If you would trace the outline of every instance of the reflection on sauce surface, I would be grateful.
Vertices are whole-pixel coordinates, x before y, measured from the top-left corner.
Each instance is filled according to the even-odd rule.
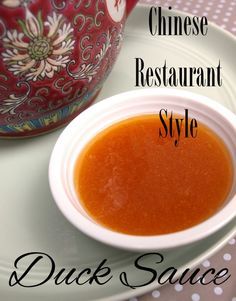
[[[74,177],[76,191],[89,215],[100,224],[118,232],[137,235],[146,235],[165,234],[182,230],[202,222],[217,211],[222,205],[230,190],[233,174],[231,157],[225,145],[217,135],[204,125],[198,122],[198,134],[196,138],[181,138],[178,148],[174,146],[173,139],[169,138],[159,138],[158,132],[162,125],[157,115],[144,115],[125,120],[113,125],[97,135],[85,148],[76,163]]]

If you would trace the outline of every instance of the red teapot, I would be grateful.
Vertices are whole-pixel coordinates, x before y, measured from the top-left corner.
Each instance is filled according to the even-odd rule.
[[[137,1],[132,0],[23,0],[0,0],[0,51],[1,55],[0,68],[0,137],[22,137],[38,135],[56,128],[68,122],[91,104],[98,94],[115,61],[121,46],[125,20]]]

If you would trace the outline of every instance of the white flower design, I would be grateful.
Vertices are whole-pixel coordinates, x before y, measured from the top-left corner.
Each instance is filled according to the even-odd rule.
[[[26,16],[25,21],[20,20],[19,23],[23,32],[18,33],[17,30],[7,31],[6,36],[3,40],[6,49],[3,54],[2,52],[3,60],[8,66],[8,70],[17,76],[25,75],[26,80],[31,80],[35,81],[41,79],[48,78],[52,78],[56,72],[59,72],[61,68],[65,68],[67,64],[70,60],[69,55],[74,48],[75,40],[72,39],[73,28],[72,28],[70,23],[66,24],[64,17],[53,12],[52,16],[47,16],[47,21],[43,23],[41,13],[40,11],[36,17],[26,8]]]
[[[0,106],[0,113],[3,114],[9,114],[13,115],[16,114],[15,110],[23,103],[26,101],[30,93],[30,87],[29,83],[25,82],[21,82],[17,83],[17,87],[26,86],[27,90],[24,94],[17,95],[15,94],[10,94],[7,98],[3,100]]]
[[[75,79],[87,79],[90,83],[95,75],[96,76],[101,64],[107,53],[109,49],[112,46],[111,41],[111,35],[109,30],[107,34],[102,34],[105,38],[106,39],[102,46],[99,53],[95,56],[95,59],[96,63],[82,64],[78,72],[74,73],[69,70],[70,64],[74,65],[76,63],[75,60],[71,60],[67,67],[67,71],[69,75]]]

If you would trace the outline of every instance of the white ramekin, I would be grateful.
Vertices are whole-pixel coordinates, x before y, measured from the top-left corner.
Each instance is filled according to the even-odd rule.
[[[222,227],[236,216],[236,178],[235,174],[236,168],[236,116],[230,111],[221,105],[204,96],[180,90],[170,89],[159,89],[142,89],[119,94],[104,100],[94,105],[82,113],[71,122],[61,134],[53,150],[50,161],[49,170],[49,177],[50,187],[55,201],[61,211],[64,215],[73,225],[86,234],[95,239],[107,244],[117,247],[131,250],[140,251],[168,249],[191,243],[202,239],[216,231]],[[104,227],[97,223],[86,213],[76,195],[73,183],[73,173],[76,160],[87,143],[101,131],[112,124],[132,116],[146,114],[154,113],[158,114],[161,108],[177,113],[184,114],[184,109],[188,109],[190,118],[194,118],[212,128],[225,142],[231,154],[233,161],[234,178],[231,191],[223,207],[211,217],[200,224],[182,231],[171,234],[151,236],[137,236],[124,234],[115,232]]]

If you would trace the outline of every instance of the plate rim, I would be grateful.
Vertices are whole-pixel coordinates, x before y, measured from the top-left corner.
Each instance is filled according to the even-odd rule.
[[[192,269],[200,263],[206,258],[211,256],[224,247],[231,238],[235,236],[236,232],[236,222],[230,230],[218,240],[208,249],[201,253],[199,256],[192,258],[189,263],[181,266],[178,270],[176,277],[180,274],[182,270],[188,267]],[[130,298],[139,296],[150,292],[155,289],[162,287],[161,285],[157,285],[157,283],[153,283],[143,287],[109,296],[110,297],[97,298],[90,300],[97,301],[118,301]],[[209,25],[214,28],[215,31],[219,32],[224,35],[226,35],[232,40],[236,43],[236,37],[230,32],[222,28],[214,23],[210,21]],[[149,8],[152,7],[148,4],[140,3],[137,5],[137,9]],[[193,16],[192,14],[188,13],[175,9],[172,10],[182,16],[186,15]],[[223,228],[216,232],[219,233]],[[229,223],[225,226],[226,228]],[[163,7],[166,11],[167,9]],[[235,219],[233,219],[234,223]],[[18,295],[20,298],[19,294]]]

